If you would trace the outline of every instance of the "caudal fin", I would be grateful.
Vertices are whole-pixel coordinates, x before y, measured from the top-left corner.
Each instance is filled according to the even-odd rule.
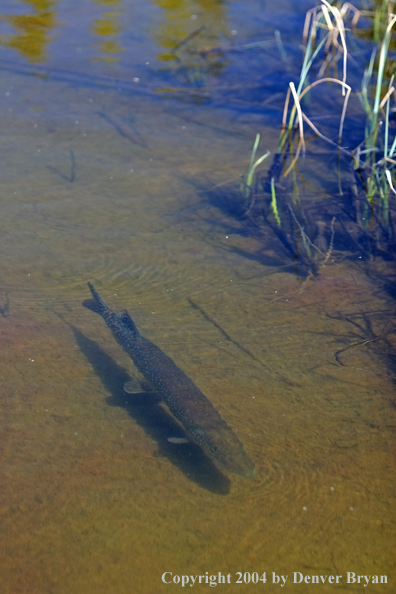
[[[88,286],[91,292],[93,299],[88,299],[83,302],[83,306],[101,315],[102,315],[104,311],[108,310],[108,307],[97,291],[92,284],[88,281]]]

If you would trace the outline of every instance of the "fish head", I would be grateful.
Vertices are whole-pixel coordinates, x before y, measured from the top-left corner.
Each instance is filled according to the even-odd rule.
[[[245,451],[243,445],[228,426],[218,427],[204,431],[200,444],[206,452],[230,473],[246,478],[253,478],[255,471],[255,465]]]

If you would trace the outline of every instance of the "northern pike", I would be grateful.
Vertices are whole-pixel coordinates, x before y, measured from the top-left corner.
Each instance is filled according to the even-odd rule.
[[[127,310],[116,313],[109,308],[91,283],[87,283],[93,297],[82,304],[102,316],[116,340],[131,358],[137,368],[163,399],[171,413],[183,426],[190,440],[202,448],[207,454],[231,473],[248,478],[253,477],[255,470],[254,464],[245,451],[243,445],[209,400],[185,373],[175,364],[173,360],[151,341],[141,335]]]

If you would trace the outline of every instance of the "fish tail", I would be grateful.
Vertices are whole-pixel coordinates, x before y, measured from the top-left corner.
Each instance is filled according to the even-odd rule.
[[[83,302],[83,306],[101,315],[110,308],[106,304],[92,284],[88,281],[88,286],[91,292],[93,299],[88,299]]]

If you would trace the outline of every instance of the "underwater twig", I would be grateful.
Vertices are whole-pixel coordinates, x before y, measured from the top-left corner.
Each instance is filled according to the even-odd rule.
[[[297,225],[303,239],[303,241],[307,241],[311,247],[312,247],[319,253],[324,257],[325,257],[325,255],[311,240],[304,230],[304,229],[298,220],[290,204],[288,204],[288,207],[291,213],[293,219],[296,224]]]
[[[334,235],[335,234],[334,230],[334,226],[336,218],[337,217],[333,216],[330,227],[331,229],[331,236],[328,250],[326,253],[324,261],[322,262],[322,266],[325,266],[326,263],[329,259],[331,255],[333,249]]]
[[[339,355],[342,353],[352,348],[358,347],[359,346],[363,346],[371,342],[373,342],[379,340],[379,336],[375,338],[362,340],[351,344],[344,348],[339,350],[334,353],[334,357],[338,364],[342,366],[347,366],[339,360]]]
[[[396,306],[392,308],[392,309],[387,321],[384,326],[379,335],[375,336],[371,330],[368,324],[365,315],[367,314],[361,314],[366,321],[366,328],[367,326],[374,337],[355,342],[335,352],[334,355],[335,360],[342,366],[347,366],[339,360],[339,355],[342,353],[353,348],[366,345],[366,344],[379,341],[379,340],[383,339],[387,332],[389,326],[394,315],[396,311]],[[362,326],[356,322],[352,321],[349,317],[344,315],[340,312],[338,312],[340,318],[351,323],[355,326],[362,330],[363,330]],[[376,312],[369,312],[372,313],[378,313]]]
[[[0,308],[0,315],[5,318],[6,317],[8,316],[10,310],[9,301],[9,297],[7,293],[6,296],[6,300],[5,304],[1,307]]]
[[[137,127],[133,128],[131,124],[133,120],[129,125],[133,132],[135,136],[129,133],[124,131],[120,124],[112,117],[108,115],[105,111],[98,111],[97,114],[99,116],[112,126],[120,136],[126,139],[132,143],[142,147],[148,150],[150,149],[144,138],[136,128]]]
[[[206,312],[201,306],[196,303],[189,297],[187,299],[191,306],[195,309],[199,311],[205,319],[216,327],[227,340],[233,344],[239,349],[249,356],[258,363],[268,372],[275,377],[280,380],[291,386],[299,385],[298,383],[281,373],[277,372],[273,372],[269,366],[265,364],[248,349],[243,345],[236,341],[221,327],[219,323]]]
[[[220,325],[217,321],[208,314],[202,307],[197,304],[189,297],[187,299],[191,306],[202,314],[205,319],[215,326],[228,341],[235,345],[238,349],[242,350],[246,354],[247,354],[262,366],[269,371],[272,372],[272,370],[259,359],[247,348],[231,338],[231,337]]]
[[[194,38],[199,35],[202,31],[206,29],[206,25],[202,25],[196,29],[177,44],[176,45],[171,51],[171,53],[175,53],[182,47],[188,43]]]
[[[51,171],[55,173],[64,180],[71,183],[74,183],[75,179],[75,174],[76,164],[74,152],[71,150],[69,151],[71,163],[70,168],[70,175],[63,174],[61,171],[56,168],[49,165],[47,165],[47,168]]]

